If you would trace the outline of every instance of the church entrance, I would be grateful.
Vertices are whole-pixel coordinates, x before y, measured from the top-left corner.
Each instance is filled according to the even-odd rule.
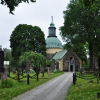
[[[73,65],[70,65],[70,71],[73,71]]]

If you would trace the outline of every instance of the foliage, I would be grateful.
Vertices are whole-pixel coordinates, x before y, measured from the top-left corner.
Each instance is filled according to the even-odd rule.
[[[34,26],[34,27],[31,25],[24,24],[20,24],[17,26],[16,27],[12,33],[10,37],[10,44],[12,56],[15,57],[13,58],[18,60],[19,59],[19,55],[20,57],[24,52],[28,51],[32,51],[40,53],[44,55],[46,54],[46,46],[44,34],[41,29],[37,26]]]
[[[12,68],[14,68],[18,66],[18,60],[16,60],[12,57],[11,57],[9,66]]]
[[[93,79],[93,83],[89,83],[89,80],[83,79],[77,77],[76,85],[72,85],[69,90],[69,91],[64,100],[97,100],[97,93],[100,89],[100,84],[97,84],[97,80],[95,79]]]
[[[32,67],[39,67],[41,64],[41,66],[45,66],[46,64],[46,58],[41,54],[36,52],[28,51],[30,52],[26,52],[21,56],[20,57],[19,62],[20,64],[25,63],[28,59],[30,62]]]
[[[84,64],[83,66],[85,71],[89,70],[89,65]]]
[[[91,9],[87,7],[83,7],[83,3],[82,2],[78,4],[77,1],[78,0],[71,0],[69,5],[68,6],[66,11],[64,11],[64,26],[62,26],[60,27],[61,33],[60,33],[63,39],[66,40],[67,43],[70,43],[70,45],[74,45],[72,44],[78,45],[78,43],[83,43],[85,46],[85,43],[89,43],[88,44],[90,59],[90,69],[94,68],[93,67],[93,57],[96,53],[97,55],[100,48],[99,44],[98,44],[100,41],[99,36],[100,38],[100,19],[99,14],[100,16],[99,10],[100,6],[100,2],[99,0],[97,1],[98,3],[94,5]]]
[[[15,97],[23,93],[25,93],[25,92],[30,90],[46,82],[51,79],[60,75],[64,73],[57,73],[50,75],[46,73],[45,72],[45,77],[48,77],[46,78],[41,78],[41,75],[40,77],[39,75],[40,79],[38,82],[34,79],[30,79],[30,85],[27,85],[26,82],[28,80],[24,79],[26,81],[24,82],[19,82],[16,80],[8,79],[12,81],[13,81],[13,87],[7,88],[2,88],[4,89],[0,88],[0,100],[13,100],[14,98]]]
[[[1,4],[5,6],[6,4],[9,9],[11,14],[13,14],[14,9],[15,11],[15,7],[17,7],[20,3],[24,2],[29,3],[29,0],[1,0]],[[35,2],[35,0],[30,0],[31,2]]]
[[[1,84],[1,88],[9,88],[13,86],[13,82],[12,81],[7,79],[8,80],[6,80],[2,83]]]
[[[46,65],[46,59],[42,54],[35,52],[29,51],[31,52],[26,52],[21,56],[20,57],[19,62],[20,64],[24,63],[28,60],[29,60],[31,65],[36,73],[37,77],[37,82],[38,80],[38,75],[40,71],[40,66],[45,67]]]
[[[51,61],[46,59],[46,66],[50,66],[51,65]]]
[[[4,61],[10,61],[11,57],[12,57],[11,54],[11,50],[6,48],[3,48],[4,54]]]
[[[82,0],[85,7],[92,7],[95,2],[96,4],[96,0]]]

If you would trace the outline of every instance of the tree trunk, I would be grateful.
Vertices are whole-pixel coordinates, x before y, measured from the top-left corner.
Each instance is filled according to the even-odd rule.
[[[23,75],[23,64],[22,66],[22,77]]]
[[[89,45],[89,49],[90,61],[89,69],[92,70],[93,70],[93,61],[94,63],[93,58],[93,43],[90,42]]]
[[[36,72],[37,80],[38,81],[39,80],[38,76],[38,72]]]
[[[9,74],[8,76],[10,77],[10,67],[8,68]]]
[[[18,82],[20,79],[19,71],[17,75],[18,75]]]
[[[44,77],[44,72],[42,72],[42,77]]]
[[[18,65],[17,70],[18,82],[20,79],[19,70],[19,66]]]
[[[27,84],[28,86],[30,82],[29,77],[30,77],[28,73],[27,76]]]
[[[98,54],[95,54],[95,68],[98,69]]]

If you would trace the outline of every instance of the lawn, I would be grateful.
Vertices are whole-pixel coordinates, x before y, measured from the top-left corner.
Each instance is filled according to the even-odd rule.
[[[75,85],[72,84],[72,85],[69,90],[67,96],[66,94],[65,100],[100,100],[100,99],[97,99],[97,92],[100,92],[100,83],[97,83],[97,78],[95,78],[91,75],[88,75],[86,78],[86,76],[82,78],[82,77],[77,76],[77,80]],[[94,82],[89,82],[92,81]]]
[[[48,74],[46,72],[44,77],[42,77],[41,73],[39,76],[39,81],[35,81],[37,80],[35,78],[31,79],[30,78],[30,83],[31,84],[27,85],[27,78],[21,79],[25,81],[23,82],[17,82],[19,81],[14,79],[8,78],[8,80],[12,81],[13,85],[12,87],[8,88],[0,88],[0,100],[13,100],[11,99],[29,90],[34,88],[35,87],[40,85],[41,84],[42,84],[47,81],[62,74],[64,73],[62,72],[56,72],[58,73]],[[14,77],[14,76],[12,73],[11,75]]]

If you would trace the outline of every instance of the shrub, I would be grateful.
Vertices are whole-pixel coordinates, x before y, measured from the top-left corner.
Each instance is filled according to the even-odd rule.
[[[89,69],[89,65],[84,65],[84,70],[88,71]]]
[[[13,86],[13,82],[12,81],[7,79],[8,80],[6,80],[2,83],[1,84],[1,88],[8,88]]]
[[[48,68],[44,68],[44,71],[47,72],[48,70]]]

